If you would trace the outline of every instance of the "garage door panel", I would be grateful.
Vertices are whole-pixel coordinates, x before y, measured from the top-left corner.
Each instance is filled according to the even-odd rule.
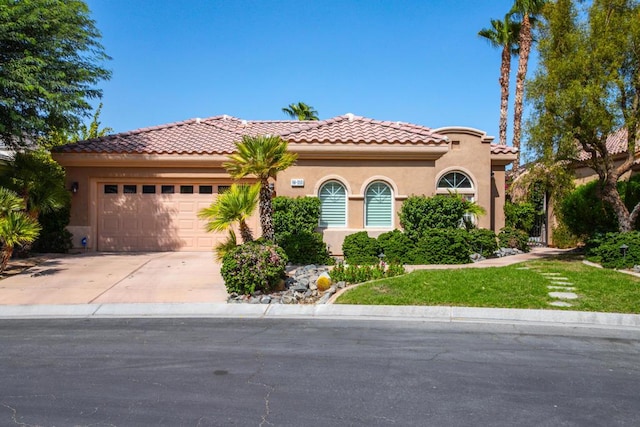
[[[199,219],[196,214],[202,209],[210,206],[215,199],[215,194],[163,194],[123,193],[123,184],[118,185],[118,194],[104,194],[102,190],[103,184],[98,183],[98,249],[106,251],[211,251],[216,244],[226,239],[227,232],[207,233],[205,227],[206,221]],[[141,185],[155,185],[159,189],[161,185],[174,185],[177,190],[181,183],[169,182],[150,183],[136,183],[141,192]],[[248,222],[258,236],[257,217]],[[128,185],[136,184],[128,181]],[[194,187],[198,189],[197,182]]]

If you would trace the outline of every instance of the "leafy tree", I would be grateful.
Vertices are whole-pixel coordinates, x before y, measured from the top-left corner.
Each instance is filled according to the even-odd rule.
[[[302,121],[307,120],[314,121],[319,120],[318,116],[318,112],[312,107],[302,102],[298,102],[297,104],[291,104],[287,107],[282,108],[282,111],[288,116],[293,119],[296,119]]]
[[[237,152],[229,156],[229,161],[222,164],[234,179],[242,178],[251,175],[255,176],[260,181],[260,202],[259,206],[262,231],[264,238],[272,242],[276,241],[273,223],[272,191],[269,185],[269,179],[275,179],[278,172],[283,171],[295,163],[298,155],[288,152],[288,144],[278,136],[249,136],[245,135],[240,142],[236,143]]]
[[[113,129],[109,127],[105,127],[101,128],[100,115],[104,104],[100,103],[95,112],[90,123],[88,125],[84,123],[80,124],[74,129],[57,129],[51,132],[47,137],[41,138],[40,145],[46,148],[50,149],[54,147],[76,142],[82,140],[97,138],[101,137],[113,132]]]
[[[0,273],[4,271],[13,253],[15,246],[19,245],[30,244],[37,238],[41,228],[37,221],[29,216],[21,210],[24,206],[24,201],[15,193],[5,188],[0,187],[0,238],[1,249],[0,262]]]
[[[546,162],[571,161],[576,165],[587,166],[594,170],[599,178],[602,199],[610,204],[616,215],[620,232],[629,231],[640,212],[640,203],[630,211],[623,202],[617,187],[618,179],[632,168],[635,160],[636,146],[639,137],[640,99],[640,5],[634,0],[595,0],[582,12],[572,0],[557,0],[544,8],[544,23],[540,32],[540,67],[527,91],[533,103],[530,144]],[[609,137],[622,138],[626,149],[626,158],[621,162],[615,162],[607,144]]]
[[[88,99],[99,98],[103,92],[95,86],[101,81],[110,78],[111,73],[100,64],[109,59],[99,41],[101,35],[90,16],[88,6],[81,0],[32,0],[28,1],[0,0],[0,140],[8,146],[16,147],[25,145],[49,134],[56,129],[68,129],[76,127],[91,108]]]
[[[545,0],[516,0],[511,12],[521,18],[518,40],[519,51],[518,68],[516,76],[516,84],[514,106],[514,124],[512,146],[518,149],[514,163],[515,168],[519,167],[520,163],[520,157],[521,135],[523,111],[524,88],[527,71],[530,52],[534,42],[533,33],[533,26],[547,1]]]
[[[228,191],[218,196],[214,203],[207,208],[201,210],[198,215],[200,218],[209,220],[206,226],[207,231],[221,231],[229,229],[233,223],[238,222],[241,236],[244,244],[254,240],[250,229],[246,221],[254,212],[258,203],[258,195],[260,191],[260,184],[250,186],[233,184]],[[235,241],[235,234],[230,234],[230,240]]]
[[[509,96],[509,81],[512,56],[518,53],[518,37],[520,30],[520,23],[512,21],[510,12],[501,20],[491,19],[491,28],[484,28],[479,31],[478,35],[486,40],[494,47],[501,49],[501,62],[499,82],[501,90],[499,136],[499,143],[506,146],[507,140],[508,100]]]

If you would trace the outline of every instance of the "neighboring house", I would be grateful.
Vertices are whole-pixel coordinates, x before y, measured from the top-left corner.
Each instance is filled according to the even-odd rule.
[[[612,156],[615,166],[618,166],[626,160],[628,151],[627,138],[628,133],[626,128],[621,128],[607,137],[606,144],[607,150]],[[575,185],[581,185],[599,178],[597,174],[592,168],[584,166],[579,166],[575,168]],[[640,166],[638,158],[640,154],[640,147],[636,147],[636,160],[632,169],[622,176],[620,180],[625,180],[640,170]],[[579,154],[578,159],[583,162],[590,158],[590,154],[582,150]]]
[[[497,231],[504,226],[505,166],[515,159],[515,148],[490,143],[494,138],[479,130],[461,127],[447,127],[434,130],[421,126],[400,122],[380,121],[347,114],[322,121],[248,121],[226,116],[190,120],[122,133],[59,147],[53,157],[67,170],[67,187],[74,191],[69,229],[74,234],[74,244],[79,247],[84,236],[89,250],[108,251],[151,251],[164,250],[209,251],[225,234],[206,233],[197,215],[198,210],[209,205],[215,197],[233,183],[222,165],[243,135],[271,134],[280,136],[289,143],[289,150],[298,154],[297,164],[280,173],[274,183],[275,194],[283,196],[318,196],[323,204],[319,227],[333,254],[340,255],[344,236],[365,229],[373,236],[400,227],[398,213],[403,201],[411,195],[432,195],[456,192],[484,207],[487,214],[477,219],[478,226]],[[255,217],[250,225],[257,231],[259,222]]]

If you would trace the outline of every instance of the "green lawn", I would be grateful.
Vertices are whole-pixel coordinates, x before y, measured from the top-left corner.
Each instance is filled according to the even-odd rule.
[[[499,268],[471,268],[455,270],[423,270],[397,277],[363,284],[346,292],[338,298],[336,303],[343,304],[388,305],[439,305],[458,306],[572,310],[629,313],[640,313],[640,278],[614,271],[587,266],[576,256],[567,256],[558,258],[532,261]],[[548,296],[551,280],[542,273],[556,273],[572,282],[580,299],[569,301],[574,307],[560,308],[549,305],[554,299]]]

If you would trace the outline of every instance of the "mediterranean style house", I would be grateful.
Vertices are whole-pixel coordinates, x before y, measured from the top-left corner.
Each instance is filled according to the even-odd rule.
[[[492,144],[493,139],[480,130],[463,127],[446,127],[437,129],[401,122],[381,121],[347,114],[322,121],[243,120],[228,116],[194,119],[112,135],[59,147],[53,156],[66,170],[67,186],[73,193],[69,230],[74,235],[74,245],[96,251],[209,251],[218,241],[227,237],[225,233],[207,233],[196,213],[231,185],[232,181],[222,165],[243,135],[279,135],[289,143],[289,150],[298,154],[297,164],[279,174],[273,184],[275,194],[288,197],[315,196],[320,198],[322,207],[319,229],[333,254],[340,255],[344,236],[365,229],[372,237],[400,226],[398,213],[403,202],[408,196],[458,193],[482,206],[488,214],[477,218],[477,226],[498,232],[504,225],[505,167],[515,159],[516,150],[509,146]],[[259,220],[254,217],[250,224],[254,230],[259,230]]]

